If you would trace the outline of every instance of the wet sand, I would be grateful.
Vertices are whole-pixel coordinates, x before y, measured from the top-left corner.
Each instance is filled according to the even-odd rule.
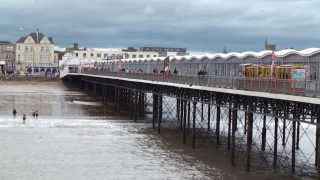
[[[140,179],[204,179],[233,180],[258,179],[262,180],[281,179],[296,179],[289,176],[279,175],[268,172],[258,172],[248,173],[230,165],[230,157],[225,151],[208,142],[199,140],[196,150],[192,150],[189,138],[187,145],[183,145],[181,134],[168,129],[162,129],[162,134],[158,135],[148,122],[133,123],[127,116],[114,114],[111,110],[104,106],[95,99],[75,89],[69,89],[60,82],[13,82],[0,82],[0,179],[24,179],[28,180],[65,179]],[[31,112],[38,110],[40,115],[38,119],[31,118]],[[22,124],[22,113],[27,113],[27,124]],[[18,110],[18,116],[14,119],[11,112],[14,107]]]

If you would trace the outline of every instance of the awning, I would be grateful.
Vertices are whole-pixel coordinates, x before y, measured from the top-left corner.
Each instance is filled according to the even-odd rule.
[[[0,65],[5,65],[7,63],[4,61],[0,61]]]

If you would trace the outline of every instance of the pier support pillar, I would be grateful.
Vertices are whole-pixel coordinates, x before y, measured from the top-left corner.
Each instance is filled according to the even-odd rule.
[[[163,103],[162,105],[163,101],[163,97],[164,96],[160,95],[158,97],[158,133],[160,134],[161,127],[162,117],[162,111],[163,109],[162,110]]]
[[[179,114],[180,122],[180,129],[183,130],[183,126],[184,112],[183,108],[184,106],[184,99],[183,101],[181,96],[180,103],[180,111],[179,109],[180,115]]]
[[[188,110],[186,111],[188,111],[187,116],[187,132],[189,133],[190,128],[191,114],[191,103],[192,102],[188,101],[188,106],[187,104],[188,108],[187,106]]]
[[[154,130],[155,128],[155,124],[158,118],[158,97],[154,92],[153,95],[153,115],[152,124]]]
[[[180,122],[180,128],[182,129],[181,123],[180,112],[180,105],[181,101],[180,100],[180,96],[177,96],[176,105],[176,117],[179,124]]]
[[[246,111],[247,117],[247,171],[249,172],[251,168],[251,157],[252,145],[253,129],[253,116],[252,109],[250,108],[248,109],[251,111],[247,112]]]
[[[228,130],[227,141],[228,151],[230,151],[231,147],[231,133],[232,119],[232,110],[233,109],[229,108],[229,112],[228,115],[229,113],[228,118]]]
[[[118,98],[118,88],[114,88],[114,92],[113,105],[113,111],[116,112],[117,112],[117,108]]]
[[[286,122],[288,118],[288,104],[286,104],[284,115],[283,123],[282,132],[282,146],[285,146],[286,142],[286,129],[287,127]]]
[[[232,152],[231,157],[232,165],[235,166],[235,159],[236,143],[236,130],[237,126],[236,128],[237,122],[237,110],[233,110],[232,115],[232,146],[231,150]]]
[[[138,105],[139,101],[139,93],[136,89],[135,93],[134,102],[134,121],[137,122],[138,118],[138,117],[139,111],[138,113],[139,109],[139,103]]]
[[[318,112],[317,115],[317,119],[316,134],[316,145],[315,164],[318,170],[318,177],[320,177],[320,128],[319,130],[320,126],[320,112]]]
[[[205,121],[204,120],[204,104],[202,99],[201,106],[201,122]]]
[[[186,130],[187,116],[187,101],[184,100],[183,105],[183,115],[184,113],[183,120],[183,144],[186,144]]]
[[[267,133],[266,124],[266,112],[264,112],[265,114],[263,116],[263,122],[262,135],[262,139],[261,150],[264,151],[265,151],[266,145],[266,131]]]
[[[291,165],[291,169],[292,173],[295,173],[296,163],[296,121],[298,120],[296,112],[294,112],[295,114],[294,113],[294,118],[292,122],[292,148],[291,146],[292,150]]]
[[[219,105],[219,103],[217,104],[216,117],[216,135],[217,145],[221,144],[220,143],[220,117],[221,109]]]
[[[301,123],[299,120],[297,123],[297,130],[296,145],[296,149],[299,150],[300,146],[300,127]]]
[[[208,132],[210,132],[211,126],[210,122],[211,124],[210,120],[211,122],[211,105],[209,101],[208,106],[208,115],[207,119],[208,117],[207,124],[207,128]]]
[[[273,168],[275,169],[277,168],[278,154],[278,119],[279,118],[275,117],[275,121],[274,132],[274,147],[273,162]]]
[[[249,117],[248,112],[245,112],[244,125],[244,134],[247,134],[247,129],[248,127],[247,128],[248,124],[248,115]]]
[[[192,126],[193,124],[193,129],[192,144],[192,148],[195,149],[196,145],[196,109],[197,103],[195,100],[193,103],[193,121]]]
[[[129,99],[130,103],[129,101],[130,111],[130,118],[133,119],[134,119],[134,95],[133,90],[129,90],[129,97],[130,101]]]

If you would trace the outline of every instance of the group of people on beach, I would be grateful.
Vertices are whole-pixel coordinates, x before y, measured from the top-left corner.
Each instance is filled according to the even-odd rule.
[[[39,114],[39,112],[37,111],[33,111],[32,114],[33,118],[38,118]],[[23,114],[22,119],[23,124],[27,123],[26,122],[26,116],[27,118],[26,114]],[[13,109],[12,114],[13,112],[13,117],[16,118],[17,114],[17,110],[15,109]]]

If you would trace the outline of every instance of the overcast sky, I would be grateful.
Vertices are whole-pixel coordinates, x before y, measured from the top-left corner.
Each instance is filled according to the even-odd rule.
[[[320,47],[320,15],[319,10],[320,0],[195,0],[0,0],[0,40],[6,40],[15,41],[21,36],[39,28],[41,32],[53,37],[58,46],[67,46],[74,42],[79,42],[82,46],[91,47],[163,46],[176,47],[185,47],[194,51],[203,51],[220,52],[225,45],[229,51],[261,50],[265,39],[268,38],[272,43],[276,43],[280,49],[292,47],[299,49],[313,47]]]

